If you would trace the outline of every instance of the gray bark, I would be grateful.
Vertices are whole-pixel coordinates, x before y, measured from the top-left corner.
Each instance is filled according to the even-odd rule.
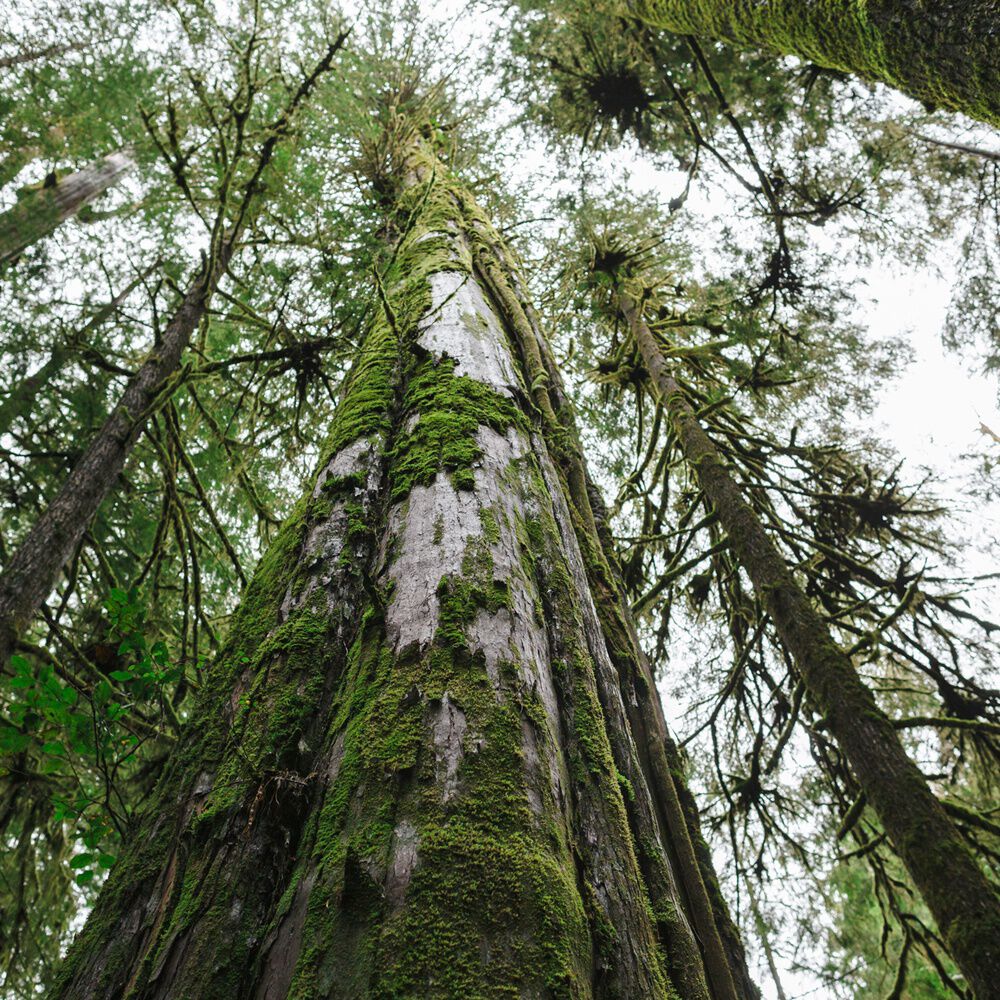
[[[130,151],[120,150],[107,155],[97,162],[63,178],[57,177],[51,185],[35,187],[22,195],[15,206],[0,216],[0,265],[13,261],[26,249],[52,233],[60,225],[121,180],[124,175],[135,166]]]
[[[584,547],[561,460],[531,401],[523,353],[532,348],[471,259],[473,208],[446,189],[410,200],[436,214],[422,235],[420,218],[395,255],[399,269],[356,361],[316,481],[261,564],[180,749],[168,767],[145,825],[112,874],[89,924],[70,954],[56,998],[297,998],[488,997],[712,1000],[734,994],[709,989],[675,870],[672,839],[655,806],[615,665]],[[429,167],[410,182],[432,187]],[[407,304],[427,290],[420,316]],[[658,880],[650,890],[640,854]]]

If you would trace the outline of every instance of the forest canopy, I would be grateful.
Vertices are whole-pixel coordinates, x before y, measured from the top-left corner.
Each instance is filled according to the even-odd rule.
[[[1000,621],[996,617],[1000,447],[1000,6],[994,0],[743,4],[725,0],[363,0],[0,1],[0,997],[21,998],[619,997],[736,1000],[797,997],[991,1000],[1000,984]]]

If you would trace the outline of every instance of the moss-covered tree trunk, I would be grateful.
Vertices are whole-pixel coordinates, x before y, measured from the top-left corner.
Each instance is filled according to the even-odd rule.
[[[79,171],[63,177],[51,175],[51,180],[23,194],[12,208],[0,215],[0,265],[16,259],[24,250],[50,234],[66,220],[75,216],[87,205],[117,183],[135,165],[131,154],[125,150],[112,153]]]
[[[57,998],[212,998],[511,997],[748,998],[753,996],[737,941],[726,947],[696,854],[667,759],[657,701],[603,554],[567,406],[507,255],[487,221],[401,118],[387,128],[396,165],[389,194],[399,240],[378,286],[381,304],[359,351],[316,479],[262,561],[180,746],[169,763],[143,826],[115,869],[63,970]]]
[[[703,36],[798,56],[820,65],[888,84],[923,102],[961,112],[1000,127],[1000,4],[995,0],[775,0],[766,3],[743,0],[628,0],[628,7],[649,24],[679,33]]]
[[[844,754],[858,782],[936,920],[947,947],[980,1000],[996,996],[1000,978],[1000,896],[988,880],[921,773],[907,755],[894,728],[859,675],[850,657],[836,644],[825,622],[810,602],[739,487],[672,374],[652,333],[643,318],[640,300],[624,284],[618,289],[621,307],[646,368],[665,407],[686,460],[723,527],[739,563],[746,572],[805,683],[806,690]]]

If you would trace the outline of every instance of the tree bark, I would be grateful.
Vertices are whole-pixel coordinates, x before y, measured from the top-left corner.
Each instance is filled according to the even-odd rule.
[[[925,103],[954,110],[1000,127],[1000,6],[996,0],[967,0],[951,4],[932,0],[779,0],[763,3],[741,0],[634,0],[628,6],[648,24],[674,32],[709,37],[748,46],[768,48],[875,81],[884,82]]]
[[[671,373],[653,335],[643,318],[640,303],[626,287],[618,288],[622,310],[650,376],[673,425],[686,460],[726,532],[736,556],[773,621],[804,682],[807,691],[842,750],[864,792],[933,915],[951,955],[980,1000],[993,997],[1000,978],[1000,899],[916,765],[909,759],[892,724],[858,674],[849,656],[836,644],[825,622],[810,602],[754,512],[744,500],[739,487]]]
[[[63,178],[55,178],[54,183],[34,188],[20,197],[16,205],[0,216],[0,265],[13,261],[26,249],[50,234],[66,220],[77,215],[80,210],[117,183],[135,165],[131,154],[124,149],[107,155],[99,161]]]
[[[643,762],[651,754],[630,725],[618,664],[632,655],[604,625],[613,615],[628,629],[622,603],[608,607],[607,570],[580,485],[571,425],[559,419],[540,371],[542,349],[520,303],[516,273],[496,233],[467,195],[408,127],[394,121],[394,215],[404,234],[377,286],[381,304],[356,359],[316,479],[264,557],[141,829],[110,876],[92,916],[67,958],[55,997],[208,998],[548,997],[719,998],[738,994],[710,983],[692,928],[678,855]]]

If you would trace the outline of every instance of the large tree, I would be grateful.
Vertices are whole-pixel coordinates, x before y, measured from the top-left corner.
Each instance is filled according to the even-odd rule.
[[[389,209],[390,252],[375,278],[380,300],[338,410],[319,474],[263,560],[180,746],[167,768],[141,830],[113,873],[63,970],[56,996],[344,996],[520,996],[749,997],[756,995],[679,789],[659,702],[611,569],[567,399],[509,253],[462,186],[429,151],[434,135],[391,102],[367,157],[371,186]]]

